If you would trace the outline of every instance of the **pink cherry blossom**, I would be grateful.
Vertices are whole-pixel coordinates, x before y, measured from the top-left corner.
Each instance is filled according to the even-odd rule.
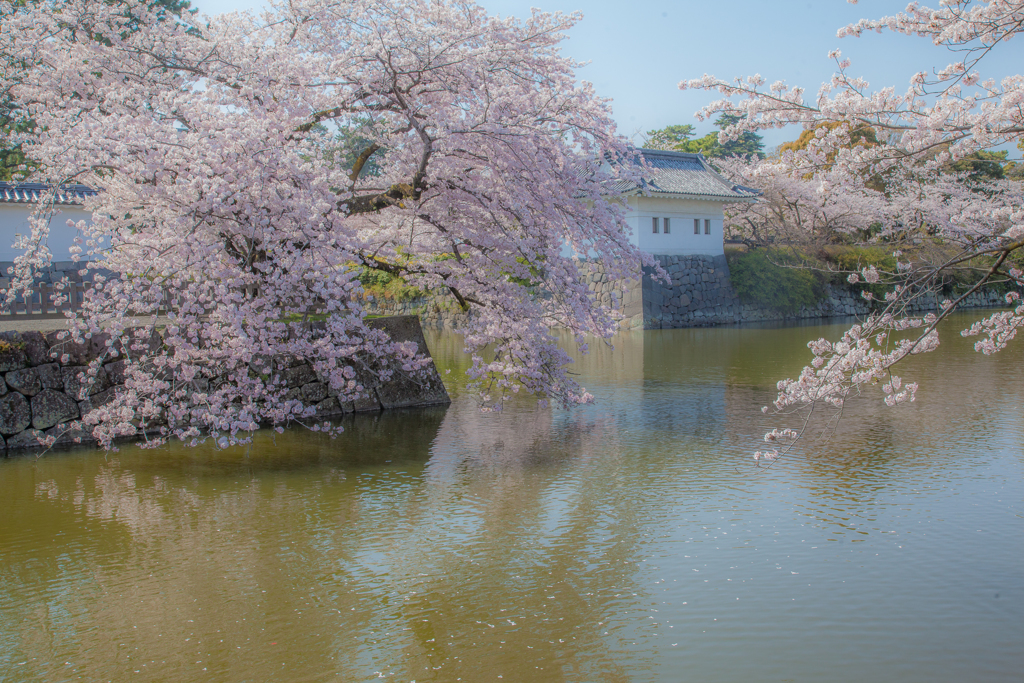
[[[805,149],[786,151],[765,160],[728,159],[719,164],[724,173],[740,183],[764,190],[764,201],[752,206],[735,207],[727,218],[734,234],[754,243],[780,242],[817,248],[838,242],[880,244],[898,260],[891,274],[869,265],[847,275],[850,284],[886,285],[890,290],[881,298],[864,289],[863,298],[876,302],[876,312],[849,330],[836,345],[820,340],[809,344],[814,358],[797,379],[780,382],[775,409],[807,414],[822,403],[840,412],[846,401],[874,384],[889,407],[914,400],[918,386],[892,373],[892,367],[908,355],[928,352],[939,346],[938,324],[969,296],[995,280],[1020,288],[1024,280],[1008,258],[1024,246],[1024,186],[1013,180],[986,182],[952,173],[950,164],[977,151],[1024,140],[1024,74],[991,79],[981,73],[990,52],[1013,50],[1005,45],[1024,30],[1024,0],[944,0],[936,10],[913,2],[902,13],[876,20],[863,20],[838,30],[839,37],[886,31],[923,38],[950,49],[951,63],[927,69],[907,68],[905,91],[892,86],[872,90],[866,81],[850,74],[851,63],[836,50],[827,55],[837,63],[837,73],[810,98],[804,89],[778,81],[765,90],[760,79],[721,80],[708,74],[681,82],[678,87],[705,89],[723,95],[696,113],[701,120],[726,112],[738,118],[719,135],[725,141],[745,132],[797,124],[814,132]],[[980,337],[974,348],[986,355],[1004,349],[1024,323],[1024,310],[1015,291],[1006,299],[1013,311],[994,313],[963,331],[963,335]],[[941,304],[938,313],[919,316],[908,313],[917,298],[936,299],[944,271],[974,272],[974,284]],[[856,142],[853,131],[871,130],[878,142]],[[930,260],[921,246],[932,241],[941,247]]]
[[[525,20],[492,17],[470,0],[298,0],[271,2],[269,11],[211,17],[189,14],[163,21],[140,0],[16,4],[2,0],[3,88],[38,125],[19,141],[41,169],[36,180],[56,185],[80,181],[100,191],[87,204],[94,217],[75,256],[93,284],[83,309],[69,320],[73,342],[107,331],[113,338],[106,357],[126,360],[125,391],[86,418],[101,443],[141,432],[228,447],[243,442],[258,424],[309,423],[315,409],[290,395],[283,377],[291,358],[305,359],[344,401],[369,391],[353,377],[387,380],[394,371],[416,376],[429,361],[365,325],[358,268],[371,267],[402,277],[411,285],[439,292],[468,313],[461,327],[482,401],[498,404],[518,387],[569,405],[593,399],[566,369],[570,359],[550,330],[565,327],[582,346],[584,335],[608,336],[616,328],[578,277],[581,258],[599,259],[612,277],[627,277],[653,262],[629,244],[624,203],[614,189],[639,177],[631,155],[624,139],[616,134],[608,103],[575,77],[576,62],[559,54],[561,42],[580,16],[535,12]],[[35,272],[56,257],[45,248],[53,198],[40,204],[15,269],[16,291],[31,288]],[[334,133],[341,129],[366,142],[353,151],[357,161],[343,168],[336,160]],[[380,172],[366,172],[370,159]]]

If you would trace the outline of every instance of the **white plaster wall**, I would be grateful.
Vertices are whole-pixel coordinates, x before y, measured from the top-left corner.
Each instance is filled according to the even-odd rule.
[[[629,200],[630,211],[626,214],[626,221],[630,227],[631,231],[629,239],[630,243],[640,249],[640,234],[639,215],[635,208],[636,202],[636,197],[631,197]]]
[[[629,220],[634,230],[634,242],[642,250],[655,255],[720,255],[724,253],[723,225],[724,219],[723,202],[719,201],[634,196],[630,200]],[[652,228],[652,217],[659,217],[659,233],[654,235]],[[664,235],[663,224],[666,217],[670,219],[671,232]],[[693,234],[693,219],[700,219],[700,234]],[[704,234],[704,219],[711,219],[711,234]]]
[[[13,247],[17,233],[27,237],[31,232],[28,219],[34,206],[26,204],[0,204],[0,261],[13,261],[15,257],[20,255],[24,252]],[[60,208],[60,213],[55,214],[50,223],[50,234],[47,242],[54,261],[70,261],[69,248],[73,246],[75,237],[79,234],[77,230],[66,225],[68,219],[76,222],[83,220],[91,221],[91,214],[78,207],[66,206]]]

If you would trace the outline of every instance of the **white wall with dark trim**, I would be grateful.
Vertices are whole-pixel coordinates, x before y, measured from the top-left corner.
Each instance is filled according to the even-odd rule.
[[[633,243],[642,250],[655,255],[720,255],[724,253],[723,229],[724,216],[723,201],[656,197],[632,196],[629,201],[631,211],[626,218],[633,231]],[[659,233],[653,232],[653,218],[659,218]],[[700,220],[700,234],[694,234],[694,219]],[[705,220],[711,220],[711,234],[705,234]],[[669,218],[670,232],[664,233],[664,218]]]
[[[32,233],[28,220],[35,205],[20,203],[0,203],[0,262],[9,262],[24,252],[13,247],[18,234],[27,236]],[[77,222],[82,220],[91,221],[91,213],[76,206],[63,206],[53,217],[50,223],[50,233],[47,243],[54,261],[70,261],[70,249],[79,233],[77,229],[67,226],[67,220]]]

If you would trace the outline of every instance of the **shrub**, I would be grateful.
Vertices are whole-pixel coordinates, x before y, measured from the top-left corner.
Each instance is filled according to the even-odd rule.
[[[826,248],[824,255],[831,265],[833,270],[841,271],[833,276],[835,283],[843,285],[847,285],[849,273],[858,272],[865,268],[873,266],[881,273],[895,273],[897,269],[897,258],[892,255],[892,247],[886,248],[875,246],[842,246]],[[873,296],[873,305],[878,305],[884,301],[885,294],[892,289],[892,284],[882,281],[872,284],[866,282],[862,279],[856,286],[857,291],[869,291]]]
[[[842,272],[835,275],[835,283],[845,283],[848,272],[859,272],[863,267],[873,266],[882,274],[896,272],[897,260],[892,254],[893,247],[872,246],[868,247],[827,247],[824,256],[834,269]],[[953,268],[941,270],[941,293],[946,296],[959,295],[976,284],[980,275],[994,264],[995,258],[991,256],[978,256]],[[956,256],[956,250],[936,243],[925,247],[913,247],[906,249],[902,259],[917,263],[938,262]],[[872,285],[862,281],[857,285],[857,289],[870,291],[877,301],[883,298],[885,293],[891,289],[891,283],[880,282]],[[1010,282],[997,281],[985,286],[985,290],[1003,293],[1015,288]],[[1004,268],[1014,267],[1021,268],[1024,263],[1024,257],[1013,254]]]
[[[815,305],[827,295],[827,279],[821,272],[806,268],[817,264],[807,262],[805,257],[795,252],[760,249],[753,249],[743,252],[728,253],[731,283],[742,302],[760,305],[785,313],[793,313],[801,308]]]
[[[416,299],[425,296],[425,292],[421,289],[409,285],[401,278],[390,274],[384,271],[368,268],[362,268],[358,278],[363,286],[365,293],[379,299],[402,302]]]

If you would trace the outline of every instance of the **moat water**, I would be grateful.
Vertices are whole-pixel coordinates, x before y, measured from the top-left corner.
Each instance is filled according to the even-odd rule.
[[[458,681],[1015,681],[1024,673],[1024,358],[1020,341],[1002,355],[983,357],[949,328],[940,351],[914,360],[901,374],[921,384],[916,403],[891,409],[873,393],[848,408],[831,439],[810,441],[771,469],[755,468],[751,455],[766,428],[780,424],[761,413],[779,379],[794,375],[809,358],[807,339],[841,334],[841,324],[780,329],[660,330],[619,335],[612,350],[598,345],[576,368],[598,403],[567,411],[519,399],[500,414],[481,414],[458,380],[467,363],[455,336],[431,335],[428,340],[455,401],[449,408],[352,417],[337,440],[301,430],[261,434],[251,449],[123,448],[117,453],[82,450],[0,460],[0,681]]]

